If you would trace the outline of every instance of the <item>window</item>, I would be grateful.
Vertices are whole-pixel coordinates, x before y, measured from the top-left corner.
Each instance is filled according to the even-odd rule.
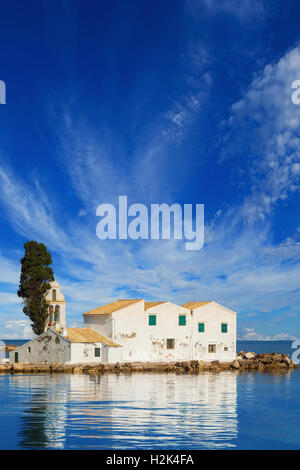
[[[54,322],[59,323],[60,321],[60,317],[59,312],[60,314],[60,309],[59,305],[56,305],[55,307],[54,318]]]
[[[100,348],[98,347],[96,348],[95,349],[95,357],[100,357]]]
[[[222,323],[221,326],[221,331],[222,333],[226,333],[228,332],[227,323]]]
[[[224,351],[228,351],[228,347],[224,347]]]
[[[149,327],[150,326],[155,326],[156,324],[156,315],[149,315],[148,320]]]
[[[18,352],[15,352],[15,363],[18,363],[19,358],[18,357]]]
[[[205,324],[203,323],[198,323],[198,332],[200,333],[205,332]]]
[[[167,339],[167,349],[175,349],[175,339]]]
[[[31,349],[32,348],[28,347],[28,353],[31,353]]]
[[[51,305],[50,304],[49,311],[49,323],[51,324],[54,320],[54,307]]]
[[[209,344],[208,347],[208,352],[211,353],[216,353],[216,344]]]
[[[52,294],[52,300],[55,301],[56,301],[56,291],[57,290],[53,289]]]
[[[185,326],[186,324],[186,315],[179,315],[179,325],[181,326]]]

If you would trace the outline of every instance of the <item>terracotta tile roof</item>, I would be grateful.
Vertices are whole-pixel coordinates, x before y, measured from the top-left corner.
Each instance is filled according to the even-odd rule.
[[[192,310],[196,309],[197,308],[205,305],[213,301],[200,301],[198,302],[188,302],[182,305],[182,307]]]
[[[166,303],[166,301],[156,301],[154,302],[145,302],[145,306],[144,310],[146,311],[148,309],[164,303]]]
[[[113,347],[120,347],[120,345],[102,335],[96,331],[90,328],[67,328],[67,333],[66,337],[70,342],[75,343],[102,343],[108,346]]]
[[[82,314],[85,315],[94,315],[111,314],[114,312],[133,304],[141,301],[144,299],[128,299],[126,300],[118,300],[116,301],[97,308],[84,313]]]

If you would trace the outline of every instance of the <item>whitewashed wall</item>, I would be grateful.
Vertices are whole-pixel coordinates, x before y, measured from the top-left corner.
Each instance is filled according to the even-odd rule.
[[[190,346],[191,320],[190,311],[185,308],[167,301],[166,303],[147,309],[144,315],[144,328],[149,356],[149,361],[175,361],[180,360],[182,361],[189,360],[190,356]],[[175,349],[167,349],[167,339],[175,339]],[[156,315],[156,326],[149,326],[149,315]],[[179,324],[179,315],[186,315],[186,326],[180,326]]]
[[[131,305],[111,315],[111,338],[122,346],[122,348],[109,348],[108,355],[108,362],[153,361],[170,361],[201,360],[210,362],[214,360],[231,361],[236,357],[236,313],[214,302],[205,305],[191,312],[190,310],[169,302],[156,306],[144,311],[144,301]],[[175,349],[167,349],[167,338],[175,340]],[[148,316],[156,314],[156,326],[149,325]],[[94,318],[93,328],[103,334],[102,323],[97,325]],[[186,326],[179,325],[179,315],[186,315]],[[203,322],[205,326],[205,333],[198,333],[198,322]],[[228,323],[228,333],[221,333],[221,323]],[[209,344],[216,344],[216,353],[208,353]]]
[[[71,356],[70,363],[107,363],[107,348],[101,343],[71,343]],[[100,348],[100,357],[95,357],[95,348]]]
[[[28,342],[18,348],[14,351],[10,353],[10,362],[15,362],[15,353],[18,352],[18,362],[21,363],[46,363],[45,364],[54,362],[59,363],[66,363],[70,361],[71,355],[70,343],[65,339],[51,330],[48,330],[35,339]]]
[[[112,322],[114,335],[113,336],[113,341],[123,346],[117,350],[113,351],[113,347],[109,349],[109,362],[114,362],[112,358],[119,357],[120,362],[139,361],[145,361],[149,360],[149,352],[145,343],[144,330],[145,323],[144,318],[144,302],[143,300],[112,314]]]
[[[236,356],[236,313],[215,302],[211,302],[194,310],[191,316],[193,325],[192,330],[192,338],[191,343],[193,344],[192,351],[193,352],[192,359],[208,361],[218,360],[226,362],[234,360]],[[216,353],[208,353],[208,344],[216,344]],[[205,323],[205,333],[198,333],[198,323]],[[221,323],[227,323],[228,327],[228,333],[221,333]],[[228,348],[228,351],[227,351],[223,348]]]
[[[104,336],[111,339],[113,335],[113,327],[112,316],[110,315],[96,315],[92,314],[94,315],[83,315],[84,325],[85,328],[91,328],[97,331]]]

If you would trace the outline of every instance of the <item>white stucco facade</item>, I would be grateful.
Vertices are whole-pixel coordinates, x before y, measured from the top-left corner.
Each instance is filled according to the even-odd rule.
[[[55,363],[59,364],[96,363],[107,363],[108,359],[108,346],[102,342],[89,341],[83,342],[79,342],[73,341],[68,338],[63,336],[54,330],[49,329],[36,338],[26,343],[9,354],[10,362],[16,363],[29,364],[35,363],[46,364]],[[82,332],[84,329],[77,329]]]
[[[55,332],[51,330],[48,330],[36,338],[26,343],[19,347],[14,351],[10,352],[9,356],[10,358],[10,362],[29,363],[43,363],[45,364],[54,362],[59,363],[69,363],[71,356],[71,344]]]
[[[192,303],[202,305],[192,309],[169,302],[155,303],[149,303],[139,300],[134,303],[110,313],[101,313],[101,308],[84,314],[84,326],[92,328],[121,345],[122,348],[108,350],[108,362],[153,361],[177,361],[200,360],[210,362],[216,360],[225,361],[232,361],[236,356],[236,313],[215,302]]]
[[[49,303],[49,318],[45,332],[33,340],[21,346],[10,354],[10,361],[24,363],[45,363],[72,364],[82,363],[151,362],[186,361],[195,360],[209,362],[215,361],[230,362],[236,358],[236,313],[229,309],[213,301],[203,302],[188,302],[182,306],[169,302],[146,302],[142,299],[119,300],[99,307],[83,314],[84,322],[83,328],[66,328],[66,301],[58,283],[54,280],[46,297]]]

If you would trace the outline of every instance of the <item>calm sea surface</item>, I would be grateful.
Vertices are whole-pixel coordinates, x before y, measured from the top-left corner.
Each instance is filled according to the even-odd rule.
[[[300,370],[277,374],[252,372],[238,373],[228,371],[195,375],[157,374],[107,375],[95,376],[63,374],[47,375],[0,375],[0,449],[206,449],[300,449]],[[259,352],[286,352],[291,354],[290,342],[276,342],[268,344],[255,342],[239,343],[238,349]]]

